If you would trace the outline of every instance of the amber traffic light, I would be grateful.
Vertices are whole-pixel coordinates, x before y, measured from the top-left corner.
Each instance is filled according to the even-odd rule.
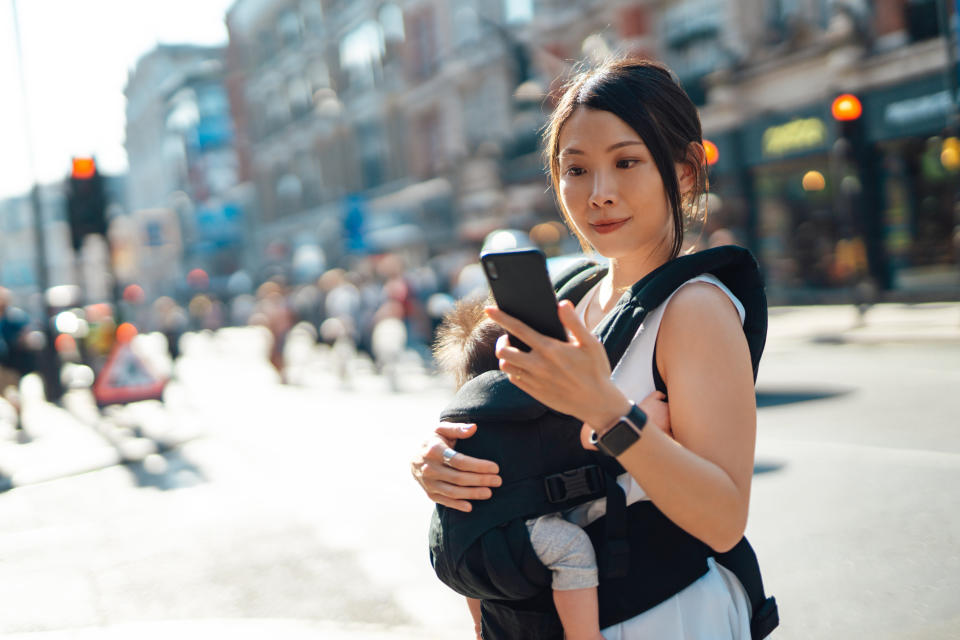
[[[90,157],[75,157],[72,161],[72,167],[71,176],[73,179],[84,180],[90,179],[96,174],[96,164],[94,158]]]
[[[719,159],[719,152],[716,144],[709,140],[703,138],[703,144],[705,152],[707,165],[711,166],[717,163]]]
[[[834,99],[831,109],[833,117],[838,121],[844,122],[857,120],[862,114],[862,105],[859,99],[855,96],[851,94],[843,94]]]
[[[106,223],[105,212],[107,201],[102,177],[97,170],[95,160],[91,157],[77,157],[73,159],[70,177],[67,181],[66,190],[67,219],[70,227],[72,244],[75,250],[81,247],[85,236],[89,234],[105,235],[106,231]]]

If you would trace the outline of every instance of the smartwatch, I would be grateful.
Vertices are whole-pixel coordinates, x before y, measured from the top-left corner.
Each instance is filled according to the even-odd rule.
[[[591,440],[602,452],[613,457],[619,457],[636,442],[640,439],[642,431],[647,421],[647,415],[635,404],[631,403],[631,409],[602,435],[598,437],[595,431]]]

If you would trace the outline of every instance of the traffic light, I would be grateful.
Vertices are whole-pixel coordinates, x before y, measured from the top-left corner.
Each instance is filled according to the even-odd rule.
[[[831,112],[838,125],[839,137],[845,139],[850,148],[854,162],[860,162],[866,146],[863,124],[861,120],[863,109],[861,102],[854,94],[843,94],[836,97],[831,106]]]
[[[86,235],[91,234],[106,235],[106,219],[105,215],[106,203],[102,177],[97,170],[95,160],[89,157],[78,157],[73,159],[72,169],[67,191],[67,211],[72,243],[75,250],[79,250]]]

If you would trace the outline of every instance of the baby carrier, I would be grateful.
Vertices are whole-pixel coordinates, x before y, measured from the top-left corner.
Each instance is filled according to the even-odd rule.
[[[755,639],[764,638],[779,624],[775,598],[765,596],[756,556],[745,538],[728,553],[719,554],[671,522],[648,500],[625,506],[625,495],[615,478],[625,471],[614,458],[583,448],[580,441],[581,421],[550,409],[513,385],[501,371],[487,371],[465,384],[440,416],[448,422],[474,422],[479,425],[475,436],[458,441],[456,449],[464,454],[498,462],[502,484],[488,500],[473,501],[473,512],[465,513],[437,504],[430,526],[430,559],[439,578],[458,593],[482,600],[483,637],[488,640],[520,638],[535,640],[563,639],[563,631],[552,601],[550,572],[539,560],[531,546],[525,520],[570,508],[606,496],[606,515],[585,527],[596,551],[599,573],[599,612],[601,628],[627,620],[671,597],[708,572],[707,558],[712,557],[738,575],[752,605],[751,635]],[[605,347],[612,368],[616,366],[649,310],[655,309],[686,281],[705,272],[716,276],[742,303],[746,312],[744,323],[755,379],[766,336],[767,310],[762,281],[754,258],[746,249],[724,246],[673,259],[634,284],[595,331]],[[603,267],[585,261],[566,270],[554,282],[558,297],[575,303],[607,273]],[[658,389],[666,393],[662,380],[655,374]]]

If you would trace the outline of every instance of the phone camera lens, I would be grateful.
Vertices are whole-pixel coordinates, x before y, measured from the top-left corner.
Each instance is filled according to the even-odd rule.
[[[495,280],[498,278],[498,274],[495,265],[492,261],[489,261],[484,263],[486,270],[488,275],[491,280]]]

